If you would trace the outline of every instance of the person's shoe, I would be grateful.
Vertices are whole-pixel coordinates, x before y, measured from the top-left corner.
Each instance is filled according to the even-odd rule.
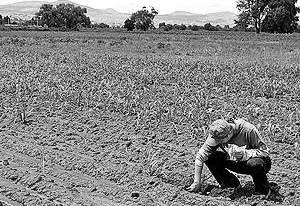
[[[280,194],[279,191],[276,191],[272,189],[274,188],[270,188],[268,194],[265,195],[264,199],[266,200],[270,200],[276,202],[282,202],[284,199],[284,195]]]
[[[236,186],[227,186],[223,184],[221,185],[220,186],[221,189],[233,188],[237,190],[241,188],[243,187],[241,186],[243,185],[239,184]]]
[[[240,184],[234,188],[237,190],[238,190],[242,188],[242,185]]]

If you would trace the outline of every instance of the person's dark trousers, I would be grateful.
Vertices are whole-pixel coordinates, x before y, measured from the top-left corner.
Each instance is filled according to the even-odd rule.
[[[232,173],[227,170],[230,170],[237,173],[251,175],[255,186],[255,191],[263,194],[267,194],[269,190],[270,186],[266,175],[269,171],[271,167],[271,159],[268,157],[259,157],[251,158],[246,161],[233,161],[228,159],[228,153],[217,151],[210,155],[208,159],[205,163],[219,184],[223,187],[236,187],[240,185],[238,178]]]

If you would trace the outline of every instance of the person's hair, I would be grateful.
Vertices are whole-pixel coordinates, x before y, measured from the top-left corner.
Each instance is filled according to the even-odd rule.
[[[226,138],[231,131],[232,130],[232,126],[225,120],[223,119],[219,119],[215,121],[209,126],[209,132],[212,136],[212,138],[217,139],[221,139]]]

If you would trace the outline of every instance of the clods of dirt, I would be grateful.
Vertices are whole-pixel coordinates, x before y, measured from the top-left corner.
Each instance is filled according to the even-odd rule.
[[[254,186],[252,182],[247,182],[243,187],[238,189],[232,188],[221,188],[214,185],[206,185],[202,193],[204,195],[214,197],[219,197],[228,198],[232,200],[236,200],[239,199],[239,201],[252,202],[254,205],[256,201],[265,200],[276,202],[283,202],[284,198],[284,197],[280,192],[280,187],[275,183],[270,183],[271,189],[271,194],[267,197],[264,195],[260,195],[255,193],[255,191]]]
[[[97,188],[95,187],[91,189],[90,192],[96,192],[97,190]]]
[[[9,165],[9,161],[7,160],[3,160],[3,162],[2,162],[4,166],[8,166]]]
[[[132,198],[139,198],[140,195],[139,192],[132,192],[131,195]]]

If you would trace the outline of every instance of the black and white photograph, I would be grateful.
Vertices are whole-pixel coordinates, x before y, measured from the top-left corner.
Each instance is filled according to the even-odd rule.
[[[300,206],[300,0],[290,0],[103,0],[0,0],[0,206]]]

